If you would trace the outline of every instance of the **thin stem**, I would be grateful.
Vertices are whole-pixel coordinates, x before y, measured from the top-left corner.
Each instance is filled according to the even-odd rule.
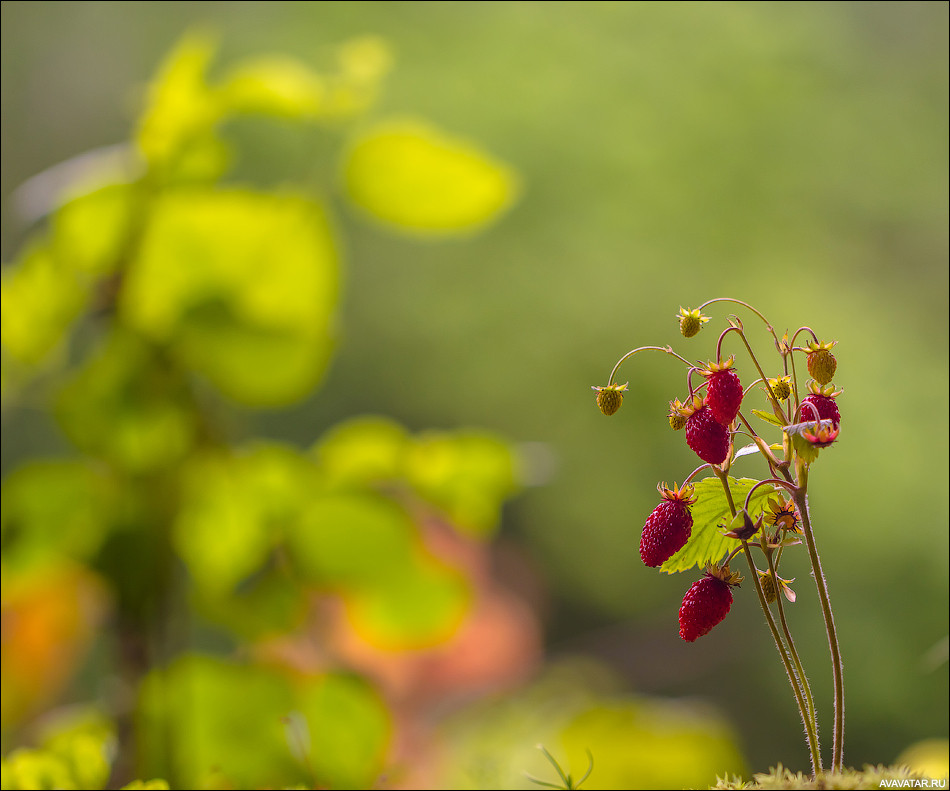
[[[744,333],[740,329],[739,335],[744,344],[759,375],[765,384],[769,399],[777,413],[784,416],[785,414],[780,402],[775,395],[773,390],[751,347],[746,338]]]
[[[759,481],[751,487],[750,491],[747,494],[744,504],[744,509],[748,510],[752,494],[759,486],[766,485],[779,485],[794,493],[798,489],[794,485],[782,480],[775,478]]]
[[[622,363],[640,351],[653,350],[660,351],[675,357],[682,361],[688,366],[693,365],[689,361],[673,351],[671,347],[645,346],[631,350],[618,360],[613,369],[608,380],[608,386],[612,384],[617,371]]]
[[[805,698],[815,735],[816,743],[818,739],[818,724],[813,695],[809,683],[789,629],[784,611],[783,596],[779,590],[779,585],[776,566],[773,560],[773,551],[769,548],[765,552],[773,582],[776,590],[776,601],[782,628],[791,657],[797,671],[799,679]]]
[[[806,704],[800,684],[800,679],[793,668],[788,653],[782,640],[767,601],[747,541],[742,541],[743,547],[761,607],[766,617],[769,628],[779,652],[795,697],[806,733],[806,738],[811,760],[813,773],[817,777],[823,774],[823,769],[814,718],[813,707]],[[781,595],[777,590],[777,597]]]
[[[787,651],[784,645],[765,597],[747,541],[743,540],[742,545],[761,606],[784,666],[797,703],[806,733],[806,739],[811,759],[813,771],[817,777],[823,772],[820,754],[818,747],[816,730],[808,713],[804,697]],[[722,484],[731,513],[735,518],[737,511],[728,483],[726,474],[714,467],[714,471]]]
[[[807,484],[808,468],[800,459],[795,463],[800,487],[792,496],[801,515],[803,532],[818,592],[828,638],[833,670],[835,711],[833,745],[832,769],[841,771],[843,766],[844,706],[842,660],[826,581],[821,566],[808,511],[807,494]]]
[[[711,299],[699,306],[700,312],[704,307],[717,302],[729,302],[741,305],[745,307],[751,311],[761,319],[765,323],[768,330],[777,344],[778,340],[774,330],[769,321],[755,308],[751,305],[738,299],[727,297]]]

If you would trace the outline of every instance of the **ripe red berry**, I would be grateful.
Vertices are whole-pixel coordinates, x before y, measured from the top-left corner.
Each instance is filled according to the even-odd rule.
[[[800,421],[805,422],[816,421],[815,410],[820,420],[832,420],[835,428],[839,427],[841,418],[835,399],[840,391],[835,392],[833,386],[822,387],[814,383],[810,383],[811,394],[802,399],[800,410]]]
[[[727,458],[729,447],[729,435],[725,425],[716,420],[710,407],[703,406],[688,417],[685,431],[688,446],[704,461],[711,464],[721,464]]]
[[[706,576],[695,582],[686,593],[679,611],[680,636],[686,641],[691,642],[706,634],[726,617],[731,607],[733,599],[730,583],[718,577],[715,572],[707,572]]]
[[[664,484],[658,487],[664,499],[651,513],[647,519],[641,535],[640,546],[641,559],[648,567],[657,567],[661,565],[683,547],[689,539],[693,522],[690,507],[695,501],[692,497],[693,490],[692,486],[686,486],[681,490],[676,487],[669,489]]]
[[[702,373],[706,378],[708,383],[705,402],[711,410],[716,420],[726,426],[730,425],[735,418],[739,410],[743,395],[743,389],[738,376],[732,367],[734,358],[730,357],[725,363],[710,363]]]

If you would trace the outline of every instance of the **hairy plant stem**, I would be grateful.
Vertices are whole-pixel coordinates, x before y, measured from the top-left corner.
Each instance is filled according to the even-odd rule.
[[[816,743],[818,742],[818,725],[813,694],[788,626],[784,611],[783,596],[780,592],[776,567],[772,549],[766,549],[765,553],[776,591],[776,602],[780,621],[790,655],[796,669],[815,733]]]
[[[802,528],[817,588],[831,653],[834,687],[834,721],[832,770],[843,771],[844,704],[842,662],[827,585],[821,566],[808,511],[807,490],[808,467],[800,459],[796,459],[796,470],[799,486],[793,497],[802,519]]]
[[[748,563],[752,579],[764,614],[784,666],[797,703],[804,727],[814,775],[818,777],[823,774],[823,770],[817,736],[817,727],[814,719],[813,706],[807,707],[801,686],[764,594],[747,541],[743,540],[742,547]],[[727,479],[726,474],[714,466],[712,468],[722,484],[731,513],[735,518],[737,511]]]
[[[678,354],[674,352],[670,346],[661,347],[655,346],[645,346],[634,349],[622,356],[615,365],[609,376],[608,382],[608,386],[613,384],[614,378],[621,364],[640,351],[653,350],[663,352],[677,358],[683,362],[688,366],[692,366],[690,362]]]

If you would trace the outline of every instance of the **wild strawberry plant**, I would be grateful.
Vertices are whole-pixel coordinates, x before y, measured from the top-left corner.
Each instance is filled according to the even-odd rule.
[[[692,339],[710,319],[701,312],[714,303],[733,303],[749,310],[764,323],[777,357],[762,358],[753,349],[741,318],[731,314],[716,344],[714,358],[694,363],[667,346],[642,346],[629,351],[616,363],[605,386],[595,386],[597,407],[607,416],[617,413],[630,384],[614,383],[621,365],[643,351],[658,351],[679,360],[686,368],[685,397],[671,399],[668,419],[672,430],[685,430],[686,443],[703,463],[686,476],[681,486],[660,484],[661,501],[646,520],[639,548],[644,563],[669,574],[703,568],[704,574],[689,587],[679,611],[680,637],[692,643],[718,625],[729,614],[742,575],[729,565],[743,559],[799,708],[815,779],[824,775],[815,700],[786,619],[783,600],[796,601],[791,581],[779,575],[784,554],[804,545],[815,578],[830,649],[834,684],[834,721],[831,772],[843,770],[844,705],[841,656],[827,584],[822,568],[808,505],[809,472],[823,450],[837,442],[842,418],[836,400],[840,393],[831,382],[838,366],[832,350],[836,342],[824,342],[806,325],[780,338],[763,314],[747,303],[731,298],[716,298],[695,309],[681,309],[677,317],[682,336]],[[737,458],[758,453],[768,472],[762,479],[732,477],[730,470]],[[727,341],[737,341],[756,378],[744,385],[739,375],[745,365],[723,351]],[[810,380],[799,373],[802,355]]]

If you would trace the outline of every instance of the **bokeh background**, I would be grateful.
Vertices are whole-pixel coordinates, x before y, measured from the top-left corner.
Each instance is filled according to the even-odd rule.
[[[948,520],[947,515],[947,4],[942,2],[808,3],[396,2],[2,3],[2,256],[10,262],[31,228],[18,211],[15,190],[32,175],[88,150],[126,140],[154,68],[185,31],[201,24],[220,38],[219,62],[275,51],[309,62],[352,36],[378,35],[390,46],[394,62],[372,115],[420,117],[478,144],[517,171],[522,189],[515,205],[483,232],[443,240],[391,234],[353,211],[333,217],[345,239],[339,342],[322,387],[293,406],[262,412],[229,408],[238,436],[266,437],[304,447],[340,421],[362,414],[385,415],[413,431],[478,427],[510,440],[523,462],[522,492],[508,502],[488,553],[492,578],[514,593],[543,633],[543,652],[510,659],[519,672],[496,679],[494,700],[465,710],[450,729],[460,748],[494,757],[481,782],[509,769],[504,750],[516,751],[513,769],[545,773],[544,763],[517,764],[541,740],[550,703],[583,693],[610,700],[706,707],[741,756],[721,771],[761,770],[777,762],[808,768],[793,700],[751,593],[743,588],[727,621],[695,645],[677,636],[676,611],[692,575],[660,576],[639,562],[638,537],[661,480],[682,479],[695,465],[694,456],[666,424],[667,402],[684,394],[681,370],[661,355],[639,356],[619,377],[631,385],[621,413],[608,420],[596,410],[589,386],[604,383],[614,362],[635,345],[671,343],[687,357],[709,359],[729,309],[712,305],[713,324],[689,345],[676,333],[675,312],[715,296],[733,296],[757,305],[779,331],[809,324],[824,339],[837,339],[843,434],[812,475],[811,504],[845,658],[848,764],[890,762],[915,741],[947,735]],[[815,593],[803,557],[788,560],[800,595],[789,617],[830,735],[830,666]],[[15,401],[3,408],[3,476],[31,459],[73,453],[47,410]],[[281,173],[288,167],[287,139],[275,132],[247,137],[248,173]],[[90,694],[96,652],[64,701]],[[746,322],[764,353],[770,340],[752,316]]]

